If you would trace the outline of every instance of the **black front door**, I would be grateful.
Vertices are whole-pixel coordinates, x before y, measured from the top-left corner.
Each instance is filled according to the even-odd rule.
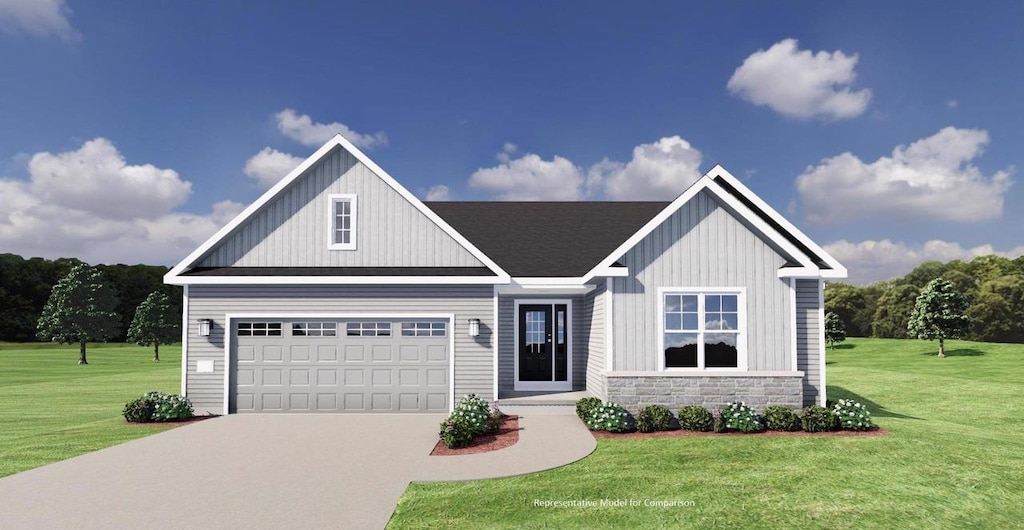
[[[524,304],[519,306],[519,381],[529,383],[566,383],[568,375],[568,321],[567,306],[563,304]]]

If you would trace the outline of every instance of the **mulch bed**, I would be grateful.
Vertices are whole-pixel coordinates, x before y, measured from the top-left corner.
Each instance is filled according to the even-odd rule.
[[[430,456],[444,456],[474,454],[499,450],[511,446],[518,442],[519,434],[518,416],[514,415],[504,416],[497,432],[477,437],[466,447],[451,449],[446,446],[439,440],[430,454]]]
[[[166,425],[181,426],[213,418],[219,417],[219,415],[202,415],[200,416],[194,416],[191,418],[183,420],[163,421],[141,422],[125,422],[125,424],[143,427],[168,426]]]
[[[867,431],[847,431],[815,432],[797,431],[793,432],[775,431],[764,431],[756,433],[731,432],[725,433],[703,432],[678,429],[679,430],[662,431],[643,433],[638,431],[625,433],[613,433],[605,431],[590,431],[596,439],[608,438],[617,439],[691,437],[711,436],[716,437],[741,436],[786,437],[869,437],[888,435],[889,431],[881,429]]]

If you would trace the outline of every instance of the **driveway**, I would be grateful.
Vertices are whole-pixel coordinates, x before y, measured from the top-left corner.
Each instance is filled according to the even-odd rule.
[[[583,458],[595,448],[594,440],[575,417],[521,417],[520,442],[508,449],[487,454],[447,457],[429,457],[442,415],[418,414],[412,415],[236,415],[207,420],[0,479],[0,528],[240,528],[383,528],[410,481],[479,478],[482,463],[492,477],[552,468]]]

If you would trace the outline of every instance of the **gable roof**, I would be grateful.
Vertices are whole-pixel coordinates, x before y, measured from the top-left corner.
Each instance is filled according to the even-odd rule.
[[[581,277],[667,206],[667,202],[426,202],[428,206],[514,277]]]
[[[457,277],[442,274],[417,276],[413,279],[379,274],[354,275],[322,275],[290,276],[270,273],[269,269],[252,271],[246,275],[232,275],[233,277],[244,276],[244,279],[224,283],[375,283],[456,283],[456,279],[464,279],[469,283],[507,283],[510,277],[505,271],[405,188],[350,142],[341,135],[337,134],[212,236],[169,271],[164,277],[165,283],[175,284],[206,283],[220,283],[226,275],[186,275],[188,271],[208,253],[256,215],[309,169],[339,147],[349,152],[361,163],[482,263],[492,273],[485,277],[475,273]]]

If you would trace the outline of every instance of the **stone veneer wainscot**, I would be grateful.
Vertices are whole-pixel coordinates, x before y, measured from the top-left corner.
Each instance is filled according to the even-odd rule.
[[[607,373],[607,401],[618,403],[635,415],[646,405],[664,405],[674,412],[686,405],[702,405],[711,410],[721,407],[730,402],[741,401],[761,412],[769,405],[781,405],[796,409],[802,407],[802,372],[751,372],[720,374],[692,373],[660,373],[656,375],[629,373]]]

